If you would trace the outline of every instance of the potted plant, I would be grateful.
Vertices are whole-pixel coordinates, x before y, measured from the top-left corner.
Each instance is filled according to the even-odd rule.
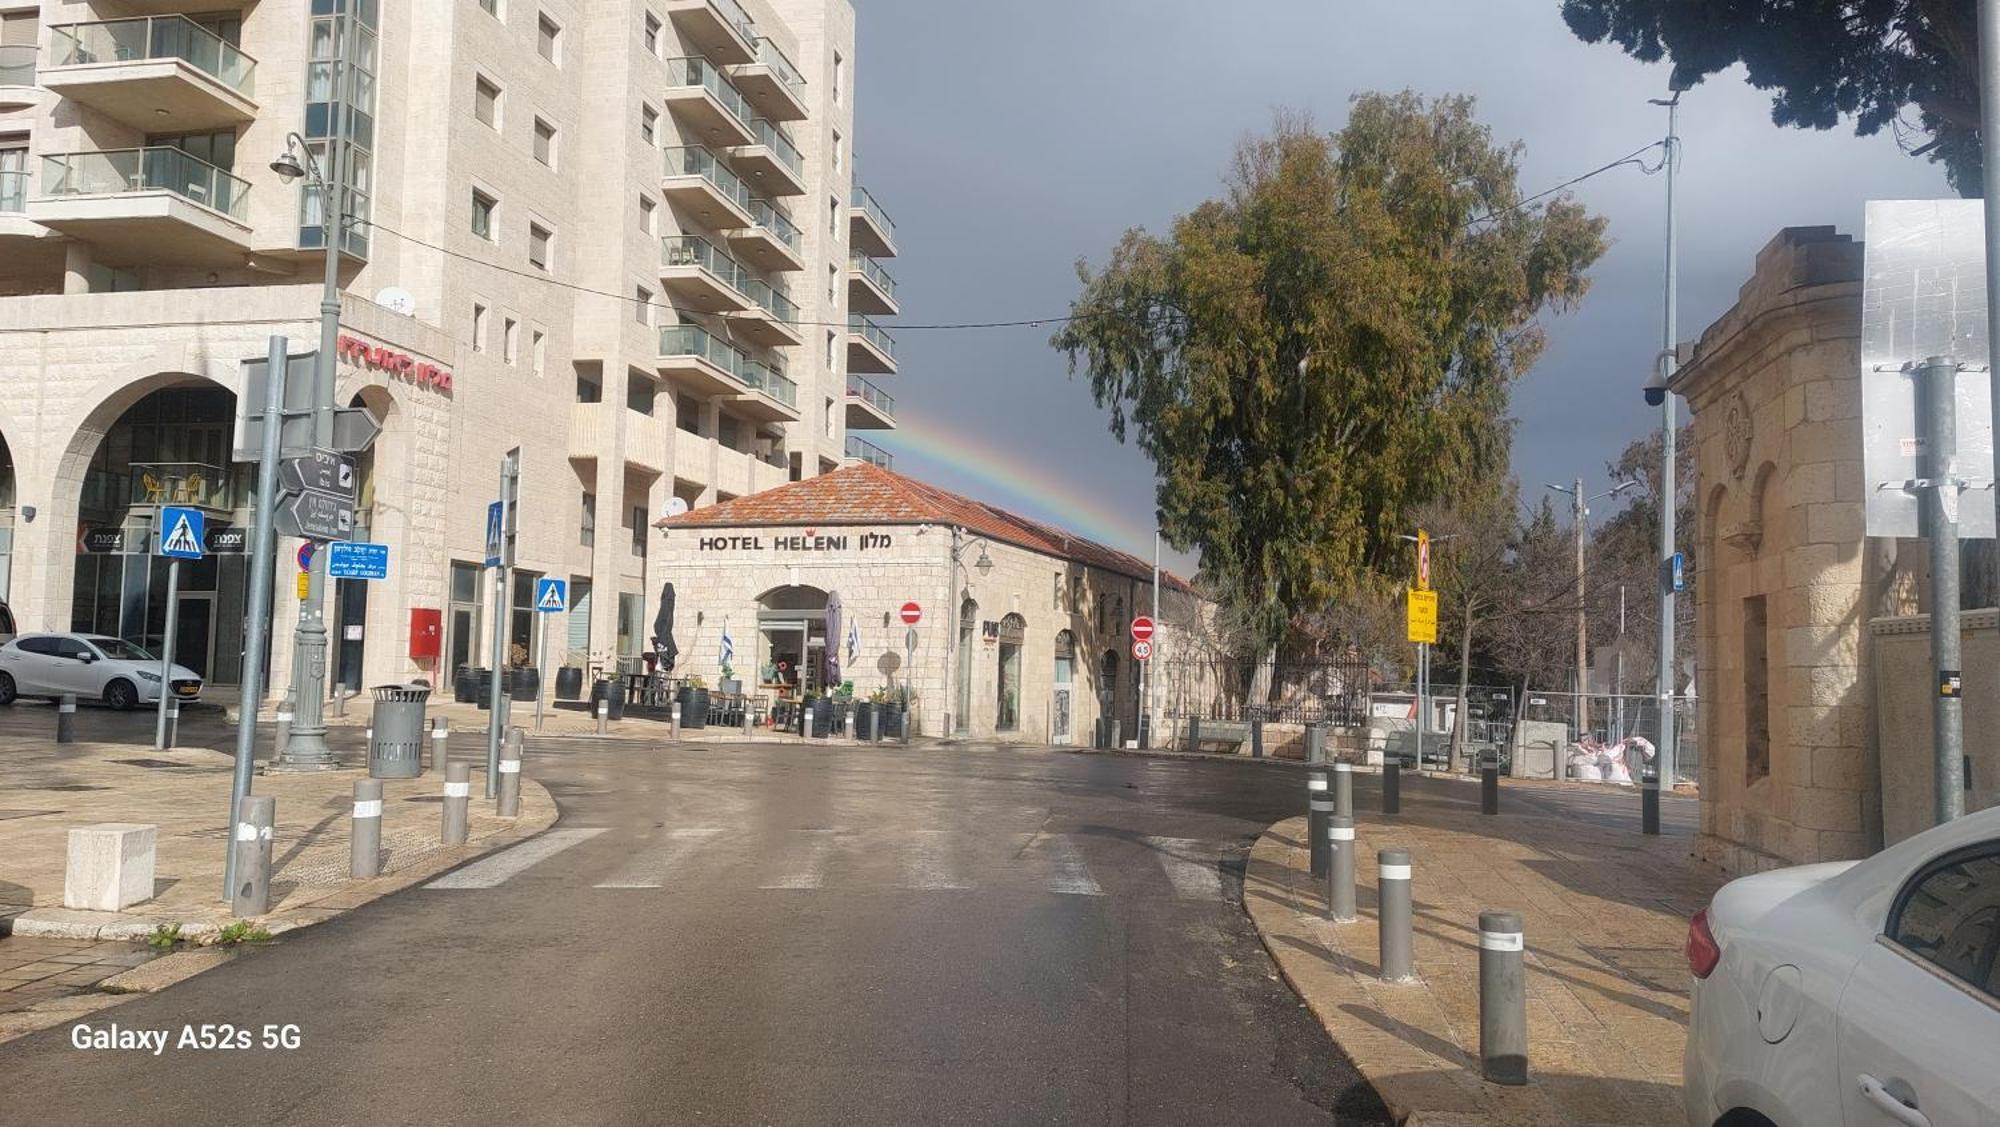
[[[717,690],[723,694],[734,695],[742,694],[742,683],[736,676],[733,666],[728,662],[724,662],[721,666]]]
[[[856,737],[864,741],[873,741],[878,739],[878,707],[882,693],[878,688],[865,699],[855,701],[853,705]]]
[[[882,701],[878,707],[878,720],[879,738],[884,740],[903,739],[908,701],[907,690],[895,693],[884,691]]]
[[[700,675],[691,675],[684,680],[677,697],[680,706],[682,727],[688,729],[705,729],[709,706],[709,695],[705,681]]]

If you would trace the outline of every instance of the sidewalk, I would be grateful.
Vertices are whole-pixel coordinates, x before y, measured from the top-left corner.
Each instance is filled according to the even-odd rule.
[[[1255,844],[1246,870],[1245,905],[1284,976],[1393,1109],[1413,1124],[1679,1124],[1685,1122],[1680,1103],[1680,1068],[1688,1009],[1683,949],[1687,920],[1727,878],[1690,860],[1686,836],[1651,837],[1562,815],[1549,787],[1532,807],[1515,785],[1503,788],[1502,815],[1487,817],[1461,806],[1414,802],[1406,785],[1404,815],[1388,819],[1357,801],[1357,901],[1361,919],[1335,926],[1326,919],[1325,884],[1310,877],[1303,815],[1274,825]],[[1478,1076],[1478,917],[1482,909],[1516,910],[1522,914],[1527,947],[1530,1084],[1520,1089],[1487,1084]],[[1375,851],[1397,847],[1410,849],[1413,864],[1415,983],[1391,985],[1379,980]]]

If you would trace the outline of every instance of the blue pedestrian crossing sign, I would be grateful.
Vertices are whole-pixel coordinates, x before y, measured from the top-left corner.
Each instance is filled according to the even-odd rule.
[[[547,613],[564,612],[567,608],[567,580],[556,578],[541,578],[536,581],[534,596],[534,608],[536,612]]]
[[[160,511],[158,554],[167,558],[197,560],[204,556],[205,536],[205,513],[200,509],[163,506]]]

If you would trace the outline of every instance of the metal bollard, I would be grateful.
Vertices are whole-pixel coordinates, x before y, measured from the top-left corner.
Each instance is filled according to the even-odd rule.
[[[1185,750],[1197,753],[1200,749],[1200,717],[1190,717],[1187,723],[1187,745]]]
[[[1137,745],[1139,750],[1150,750],[1151,728],[1151,720],[1150,716],[1142,712],[1137,722]]]
[[[671,705],[670,716],[670,739],[678,739],[681,726],[681,705],[676,702]]]
[[[335,687],[333,699],[333,716],[337,718],[345,718],[347,711],[347,704],[350,694],[347,688],[344,684]]]
[[[431,770],[443,772],[448,761],[449,720],[444,717],[434,717],[432,721],[430,736],[431,744]]]
[[[1307,762],[1315,764],[1325,762],[1325,734],[1322,722],[1314,722],[1307,725],[1305,732],[1306,752]]]
[[[1508,1085],[1525,1085],[1528,1080],[1528,1040],[1525,1004],[1524,944],[1521,917],[1515,912],[1483,911],[1479,917],[1479,996],[1480,1048],[1482,1075],[1487,1081]]]
[[[743,709],[742,722],[742,734],[746,739],[752,735],[754,722],[752,710],[747,701]]]
[[[1381,978],[1387,982],[1404,982],[1412,979],[1412,906],[1410,853],[1404,849],[1385,849],[1378,852],[1378,913]]]
[[[247,795],[242,801],[234,827],[235,883],[230,908],[237,917],[259,916],[269,911],[272,835],[275,818],[275,798],[268,796]]]
[[[1648,835],[1658,835],[1660,831],[1660,782],[1657,769],[1649,767],[1643,770],[1641,780],[1642,820],[1642,833]]]
[[[1384,815],[1395,815],[1400,813],[1400,760],[1395,758],[1385,758],[1383,765],[1381,787],[1381,810]]]
[[[609,701],[600,699],[596,706],[596,735],[605,736],[608,731]]]
[[[1347,922],[1357,919],[1355,887],[1355,852],[1357,847],[1353,817],[1336,814],[1328,819],[1327,834],[1329,850],[1328,885],[1329,918],[1336,922]]]
[[[1480,762],[1481,788],[1481,814],[1486,815],[1497,815],[1499,811],[1499,773],[1498,764],[1489,756],[1482,756]]]
[[[279,706],[276,713],[276,730],[274,740],[274,758],[282,759],[286,754],[289,743],[291,730],[295,717],[293,697],[288,693]]]
[[[1262,719],[1251,720],[1252,757],[1259,759],[1264,758],[1264,735]]]
[[[351,876],[357,880],[379,875],[381,858],[381,823],[383,811],[383,782],[376,779],[365,779],[354,782],[351,841]]]
[[[502,748],[499,763],[499,782],[496,812],[498,816],[510,818],[518,817],[520,812],[520,774],[524,741],[522,728],[510,728]]]
[[[177,743],[177,731],[180,714],[180,707],[178,699],[170,697],[166,704],[166,714],[164,730],[163,745],[164,749],[173,749]]]
[[[1123,748],[1122,719],[1113,719],[1108,722],[1109,750],[1119,750]]]
[[[470,765],[461,763],[454,763],[447,766],[442,810],[441,842],[445,845],[460,845],[466,842],[468,834],[468,807],[470,792]]]
[[[64,694],[59,698],[56,731],[56,742],[60,744],[75,742],[76,698],[74,694]]]
[[[1352,818],[1354,814],[1353,799],[1353,774],[1351,764],[1341,762],[1334,765],[1332,797],[1334,806],[1333,814]]]
[[[1328,860],[1326,826],[1336,811],[1325,770],[1316,768],[1309,771],[1307,780],[1308,794],[1308,831],[1310,870],[1312,877],[1323,878],[1326,874]]]

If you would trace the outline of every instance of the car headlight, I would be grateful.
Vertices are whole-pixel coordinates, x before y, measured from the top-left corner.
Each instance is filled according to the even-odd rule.
[[[141,679],[150,683],[159,683],[161,679],[160,675],[155,672],[144,670],[140,670],[136,673]]]

